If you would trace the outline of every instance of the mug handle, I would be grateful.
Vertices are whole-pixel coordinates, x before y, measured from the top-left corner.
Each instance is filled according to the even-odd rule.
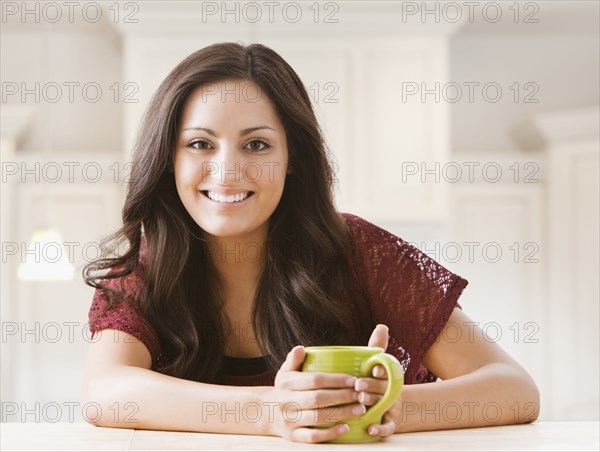
[[[365,425],[368,425],[380,422],[384,414],[397,400],[402,390],[404,381],[404,374],[403,369],[398,360],[392,355],[385,353],[380,353],[371,357],[364,362],[361,367],[361,374],[367,376],[371,376],[371,371],[375,365],[380,364],[385,368],[388,378],[388,386],[385,393],[380,400],[368,409],[361,417],[361,419]]]

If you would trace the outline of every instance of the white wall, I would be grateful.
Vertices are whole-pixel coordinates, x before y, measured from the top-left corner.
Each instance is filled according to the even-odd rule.
[[[459,34],[451,39],[451,80],[462,86],[465,91],[459,101],[451,104],[452,118],[452,148],[454,152],[497,153],[520,149],[520,144],[513,138],[512,129],[531,116],[541,112],[599,105],[599,84],[600,74],[597,54],[600,54],[600,45],[597,34],[587,34],[573,33],[557,35],[551,33],[506,35],[478,33]],[[502,95],[497,103],[485,100],[482,93],[485,83],[496,83],[502,88]],[[466,82],[478,82],[473,103],[469,102]],[[494,89],[490,87],[489,98],[495,97]],[[514,96],[517,91],[520,95],[517,103]],[[515,82],[519,83],[519,89],[513,87]],[[448,96],[455,95],[449,91]],[[525,86],[528,82],[534,85]]]
[[[122,78],[121,44],[115,31],[105,24],[67,24],[57,27],[16,25],[10,23],[2,27],[0,76],[3,84],[3,105],[26,105],[32,108],[29,129],[19,144],[19,150],[48,153],[67,152],[102,153],[121,149],[123,122],[122,105],[124,92]],[[13,94],[13,84],[17,84],[18,93]]]

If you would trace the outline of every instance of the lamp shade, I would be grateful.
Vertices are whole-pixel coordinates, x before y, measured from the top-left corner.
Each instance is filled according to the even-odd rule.
[[[29,281],[65,281],[72,280],[74,276],[74,267],[69,261],[68,255],[65,251],[61,235],[59,231],[55,229],[37,229],[33,233],[27,247],[21,254],[22,261],[18,269],[17,275],[19,279]]]

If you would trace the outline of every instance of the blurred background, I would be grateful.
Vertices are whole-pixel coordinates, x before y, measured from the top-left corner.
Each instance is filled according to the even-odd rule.
[[[1,239],[2,245],[1,300],[2,330],[1,380],[2,422],[69,421],[82,419],[79,391],[86,351],[90,344],[87,317],[93,291],[82,283],[81,267],[99,254],[98,241],[119,227],[133,140],[142,114],[154,90],[171,69],[189,53],[215,42],[263,43],[278,52],[296,70],[308,90],[325,133],[336,170],[336,204],[339,211],[354,213],[400,236],[470,282],[460,299],[464,311],[532,374],[542,392],[541,420],[597,420],[599,411],[599,50],[599,3],[595,1],[452,2],[3,2],[1,25]]]

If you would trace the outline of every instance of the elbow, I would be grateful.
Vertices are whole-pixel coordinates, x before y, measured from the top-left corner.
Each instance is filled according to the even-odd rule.
[[[107,404],[103,403],[102,399],[106,398],[106,388],[103,389],[101,384],[97,378],[86,378],[82,385],[80,397],[83,409],[82,410],[82,415],[85,421],[90,424],[99,427],[109,427],[104,420],[106,416],[102,416],[102,412],[107,410]]]
[[[501,421],[502,424],[522,424],[534,422],[538,419],[540,412],[540,392],[535,382],[525,369],[517,364],[507,363],[496,363],[489,367],[492,374],[493,387],[498,389],[495,395],[495,401],[503,406]]]
[[[533,378],[522,368],[513,368],[512,376],[510,383],[513,388],[513,395],[511,399],[512,406],[517,409],[513,411],[514,415],[514,423],[521,424],[534,422],[539,418],[540,410],[540,392]]]
[[[540,410],[540,394],[539,390],[537,386],[531,377],[527,373],[527,381],[525,383],[526,398],[524,403],[524,407],[521,420],[521,423],[530,423],[535,421],[539,418]]]
[[[131,425],[124,425],[120,420],[117,415],[121,410],[117,409],[123,405],[120,401],[121,391],[117,392],[117,388],[114,383],[103,377],[95,377],[86,379],[83,383],[81,391],[82,415],[86,422],[97,427],[131,428]]]

